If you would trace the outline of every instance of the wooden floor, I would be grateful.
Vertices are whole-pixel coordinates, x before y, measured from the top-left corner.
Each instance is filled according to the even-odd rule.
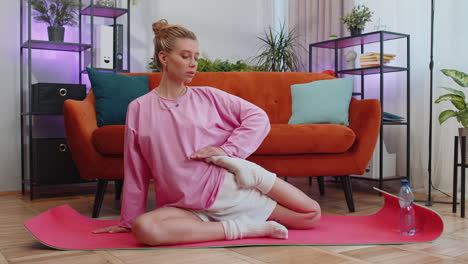
[[[23,222],[46,210],[66,203],[84,215],[90,216],[92,208],[93,195],[84,195],[55,198],[39,199],[30,201],[28,197],[9,193],[0,195],[0,263],[76,263],[83,264],[92,263],[215,263],[279,263],[417,263],[468,263],[468,221],[457,214],[451,213],[451,205],[441,204],[435,204],[432,208],[442,214],[446,226],[443,234],[436,242],[408,245],[360,246],[278,246],[199,249],[151,250],[76,251],[60,251],[47,248],[35,240],[23,226]],[[319,197],[316,180],[309,187],[307,178],[288,179],[297,186],[321,203],[323,214],[343,215],[348,213],[341,185],[335,182],[333,178],[327,178],[325,196]],[[373,213],[379,210],[383,203],[383,198],[371,190],[373,183],[353,180],[353,187],[354,198],[357,211],[355,215],[364,215]],[[117,219],[119,214],[119,202],[113,199],[113,194],[109,193],[106,197],[101,213],[101,219]],[[396,193],[399,183],[395,182],[385,186],[385,190]],[[435,193],[437,199],[450,201],[450,198]],[[416,193],[417,199],[424,199],[426,195]]]

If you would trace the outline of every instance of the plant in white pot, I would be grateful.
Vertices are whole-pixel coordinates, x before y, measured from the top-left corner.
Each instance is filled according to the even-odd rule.
[[[77,18],[79,11],[82,6],[79,1],[71,0],[31,0],[31,8],[35,11],[34,18],[37,21],[43,22],[48,24],[48,33],[49,41],[58,42],[63,42],[64,38],[64,26],[68,25],[73,26],[77,25]]]
[[[465,100],[466,98],[464,92],[456,89],[445,87],[441,87],[444,89],[450,92],[450,93],[442,95],[434,102],[439,103],[443,101],[450,101],[457,110],[446,110],[441,112],[439,116],[439,123],[441,124],[451,117],[455,117],[462,127],[459,130],[460,141],[462,136],[466,136],[468,139],[468,104]],[[453,69],[442,69],[441,72],[445,75],[452,78],[459,86],[464,87],[468,87],[468,75],[463,72],[458,71]],[[468,148],[467,153],[468,155]]]

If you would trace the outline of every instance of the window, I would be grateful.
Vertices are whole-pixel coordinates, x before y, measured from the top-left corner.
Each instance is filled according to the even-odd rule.
[[[276,32],[279,32],[281,25],[285,25],[286,21],[287,2],[289,1],[285,0],[273,0],[273,27]]]

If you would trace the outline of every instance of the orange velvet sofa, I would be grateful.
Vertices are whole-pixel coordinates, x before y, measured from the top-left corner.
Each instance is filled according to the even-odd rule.
[[[209,73],[197,73],[190,86],[211,86],[233,94],[253,103],[267,112],[271,123],[271,131],[258,149],[248,159],[275,173],[280,177],[318,176],[320,194],[324,194],[323,176],[337,176],[341,177],[348,207],[351,212],[355,211],[349,175],[359,175],[363,174],[372,156],[380,129],[381,109],[379,101],[375,99],[359,100],[352,98],[349,108],[349,126],[330,124],[309,124],[293,125],[287,124],[292,112],[291,85],[335,78],[330,75],[319,73],[240,72],[213,72]],[[91,89],[84,101],[68,100],[64,102],[64,113],[66,136],[73,159],[83,179],[90,180],[98,180],[98,184],[92,217],[98,217],[108,180],[116,180],[117,186],[121,188],[121,181],[124,177],[123,164],[124,125],[97,126],[94,96]],[[133,73],[129,75],[147,74],[149,78],[149,91],[157,86],[162,76],[158,73]],[[117,195],[121,191],[117,188]]]

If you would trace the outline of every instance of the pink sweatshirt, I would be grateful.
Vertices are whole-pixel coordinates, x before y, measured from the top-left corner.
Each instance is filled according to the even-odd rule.
[[[269,132],[270,128],[268,117],[262,109],[238,97],[212,87],[187,87],[187,92],[180,98],[173,100],[161,98],[154,90],[130,103],[127,113],[124,152],[124,173],[125,177],[123,191],[120,226],[131,227],[136,217],[145,212],[149,182],[153,177],[156,197],[156,207],[172,206],[203,211],[212,205],[223,182],[226,170],[200,160],[189,160],[188,156],[206,146],[220,146],[230,157],[246,158],[256,150]]]

